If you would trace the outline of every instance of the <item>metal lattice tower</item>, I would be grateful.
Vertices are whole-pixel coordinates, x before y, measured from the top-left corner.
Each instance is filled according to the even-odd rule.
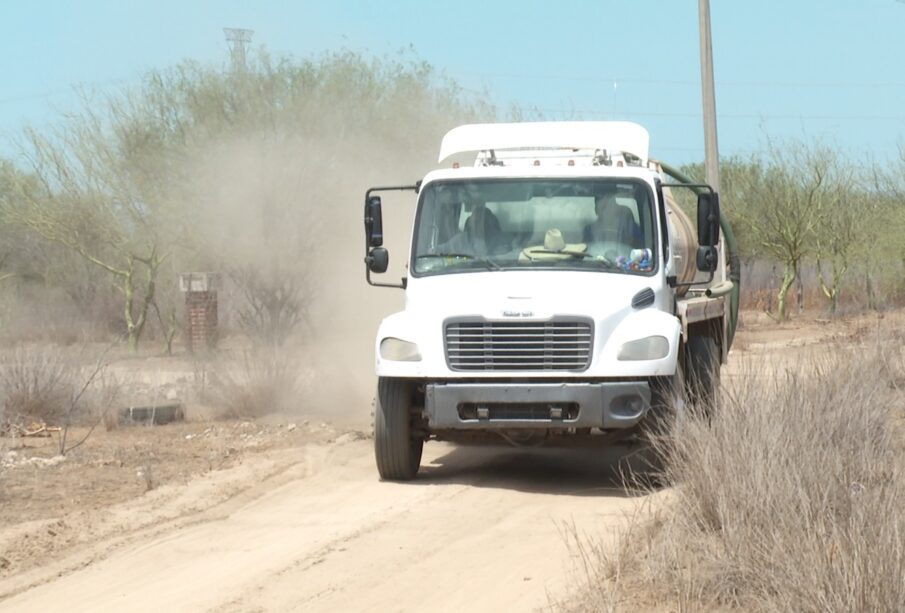
[[[232,64],[233,69],[237,71],[246,69],[246,44],[250,43],[254,31],[249,29],[233,28],[223,28],[227,43],[229,45]]]

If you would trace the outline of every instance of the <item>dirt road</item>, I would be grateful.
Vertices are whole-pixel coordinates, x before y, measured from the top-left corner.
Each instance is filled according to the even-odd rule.
[[[576,449],[520,451],[503,448],[458,448],[439,443],[426,445],[423,478],[408,484],[380,483],[377,478],[369,440],[344,444],[310,445],[300,449],[298,461],[246,492],[200,513],[183,515],[182,520],[140,532],[120,543],[85,553],[66,570],[47,566],[29,577],[31,588],[21,579],[0,582],[0,611],[254,611],[531,610],[545,605],[568,585],[568,576],[576,570],[562,529],[573,521],[582,531],[607,536],[622,526],[641,500],[626,498],[613,475],[622,452]]]
[[[323,432],[301,434],[300,438],[246,457],[225,469],[209,471],[186,482],[168,484],[109,507],[26,521],[27,509],[20,509],[22,523],[0,529],[0,611],[227,611],[461,611],[534,610],[569,591],[571,578],[580,570],[563,531],[572,523],[584,534],[612,539],[638,509],[661,498],[626,498],[615,474],[626,456],[627,449],[561,449],[459,448],[439,443],[426,444],[420,479],[410,484],[379,483],[370,441]],[[822,350],[820,343],[835,341],[850,343],[877,333],[877,321],[866,320],[834,325],[751,325],[741,337],[723,381],[759,375],[757,356],[782,356],[783,364]],[[155,430],[158,448],[169,435],[168,453],[176,458],[204,458],[213,451],[232,459],[233,448],[284,435],[288,429],[271,427],[255,435],[240,433],[253,424],[187,425],[180,431]],[[103,468],[133,446],[136,433],[119,431],[121,448],[111,452],[101,438],[96,463]],[[197,441],[207,441],[209,447],[194,448]],[[10,556],[9,547],[16,546],[19,557]],[[234,435],[217,444],[224,432]]]

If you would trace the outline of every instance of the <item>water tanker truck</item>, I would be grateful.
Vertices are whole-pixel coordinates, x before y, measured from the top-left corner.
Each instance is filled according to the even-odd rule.
[[[365,195],[366,278],[372,286],[401,288],[405,293],[405,308],[383,319],[376,337],[375,455],[381,479],[406,480],[416,477],[426,440],[468,441],[487,437],[517,445],[536,445],[569,439],[611,442],[633,434],[662,417],[665,409],[690,396],[704,406],[712,400],[734,334],[737,311],[738,267],[731,230],[720,212],[719,197],[708,185],[692,183],[673,168],[649,158],[649,134],[642,126],[628,122],[540,122],[463,125],[448,132],[441,143],[439,162],[474,154],[474,164],[450,163],[414,184],[370,188]],[[418,196],[405,277],[399,282],[379,281],[388,268],[388,252],[384,245],[381,192],[410,190]],[[697,196],[694,222],[676,204],[679,189]]]

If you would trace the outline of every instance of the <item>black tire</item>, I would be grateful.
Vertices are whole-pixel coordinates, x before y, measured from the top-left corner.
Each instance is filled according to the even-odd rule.
[[[720,381],[720,369],[721,359],[720,346],[712,336],[693,336],[688,339],[686,365],[688,374],[687,387],[688,399],[710,419],[717,400]]]
[[[380,378],[378,382],[378,390],[375,409],[375,457],[381,479],[393,481],[405,481],[413,479],[419,470],[423,447],[423,439],[412,437],[411,416],[411,404],[412,388],[410,383],[400,379]]]
[[[645,425],[644,429],[647,439],[651,440],[656,437],[669,436],[676,420],[684,409],[687,396],[683,365],[684,359],[680,359],[677,364],[675,374],[671,376],[654,378],[650,382],[651,403],[649,412],[645,419]],[[684,351],[684,346],[679,348]]]
[[[658,489],[667,486],[671,483],[668,471],[673,451],[672,441],[675,434],[677,423],[683,418],[688,398],[685,366],[687,351],[685,345],[680,345],[675,375],[655,378],[650,381],[651,399],[650,411],[646,419],[643,441],[645,445],[640,456],[641,467],[634,472],[640,486]]]
[[[650,381],[651,402],[650,415],[654,421],[660,423],[667,419],[672,420],[677,410],[681,410],[685,400],[684,384],[681,367],[677,367],[678,372],[672,377],[659,377]]]

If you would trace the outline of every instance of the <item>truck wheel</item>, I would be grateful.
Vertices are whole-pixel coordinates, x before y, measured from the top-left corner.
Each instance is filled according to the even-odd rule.
[[[649,414],[646,420],[647,424],[646,430],[650,436],[664,436],[670,433],[675,422],[684,410],[687,395],[682,360],[677,363],[677,372],[672,376],[655,378],[650,382],[651,398],[651,405]]]
[[[708,419],[712,416],[717,397],[720,381],[720,347],[714,338],[710,336],[692,336],[688,341],[686,366],[688,374],[687,388],[689,400],[698,407]]]
[[[380,378],[378,382],[378,391],[375,406],[375,456],[379,474],[383,480],[402,481],[413,479],[418,472],[423,448],[423,439],[412,437],[411,418],[411,384],[403,380],[388,378]]]

